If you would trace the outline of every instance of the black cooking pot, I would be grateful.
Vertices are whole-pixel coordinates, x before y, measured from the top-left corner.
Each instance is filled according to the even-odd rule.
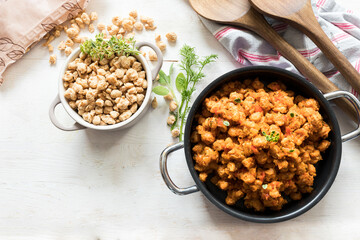
[[[263,223],[272,223],[284,221],[298,216],[306,212],[318,203],[328,191],[334,181],[338,171],[341,159],[342,147],[342,143],[360,135],[359,125],[356,130],[341,137],[338,121],[328,101],[337,98],[344,97],[351,101],[355,108],[359,117],[360,102],[350,93],[343,91],[337,91],[323,95],[319,90],[304,78],[296,74],[279,68],[258,66],[236,69],[221,76],[206,87],[200,94],[195,101],[189,113],[185,130],[184,141],[168,147],[162,152],[160,159],[160,167],[163,179],[171,191],[180,195],[186,195],[200,190],[213,204],[228,214],[247,221]],[[297,201],[290,201],[279,211],[266,210],[265,212],[255,212],[254,210],[246,208],[240,199],[235,205],[230,206],[225,203],[226,193],[213,184],[209,179],[205,182],[200,181],[198,173],[194,168],[194,161],[192,158],[192,145],[190,138],[195,114],[200,110],[204,99],[210,95],[222,85],[230,81],[236,80],[255,79],[257,76],[264,84],[279,80],[285,84],[289,90],[293,90],[295,94],[316,99],[320,105],[320,113],[331,128],[329,135],[329,140],[332,144],[323,155],[323,160],[316,165],[317,175],[314,180],[314,189],[311,193],[304,195],[302,199]],[[167,157],[169,153],[184,147],[187,164],[196,185],[186,188],[178,188],[172,181],[168,174],[167,167]]]

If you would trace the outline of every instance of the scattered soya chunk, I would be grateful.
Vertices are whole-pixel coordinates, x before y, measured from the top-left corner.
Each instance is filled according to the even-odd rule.
[[[170,32],[166,34],[166,39],[167,37],[168,41],[172,42],[176,42],[177,38],[177,36],[175,32]]]
[[[158,104],[156,97],[154,97],[151,103],[152,108],[155,109],[157,108]]]
[[[56,63],[56,58],[57,60],[56,55],[50,55],[49,62],[52,66],[53,65]]]
[[[98,30],[98,31],[103,33],[104,37],[109,39],[112,35],[118,38],[122,38],[129,39],[135,37],[135,31],[140,32],[144,29],[153,31],[157,28],[153,19],[149,17],[143,16],[138,17],[138,11],[132,10],[127,17],[114,16],[111,20],[112,24],[106,25],[103,23],[94,24],[94,21],[98,20],[98,14],[95,12],[87,13],[83,11],[79,12],[73,19],[61,25],[54,27],[55,28],[43,37],[47,41],[42,45],[48,47],[49,52],[53,52],[54,48],[50,43],[56,38],[61,37],[61,31],[65,32],[67,36],[67,39],[62,41],[58,44],[57,49],[65,53],[66,57],[70,55],[76,43],[83,43],[88,37],[80,36],[82,30],[86,29],[91,33],[95,33],[95,25]],[[170,32],[165,35],[169,42],[175,42],[177,38],[176,34],[174,32]],[[166,51],[166,44],[159,39],[154,41],[161,51]],[[150,50],[147,55],[150,61],[156,61],[157,57],[155,52]],[[142,54],[146,57],[146,52]]]

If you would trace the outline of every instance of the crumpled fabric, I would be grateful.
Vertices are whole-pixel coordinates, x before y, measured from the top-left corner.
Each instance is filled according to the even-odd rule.
[[[249,30],[218,24],[200,17],[205,26],[214,36],[232,55],[236,60],[244,66],[259,65],[273,66],[285,69],[300,74],[293,64],[279,54],[272,46],[259,36]],[[360,72],[360,14],[350,9],[345,9],[333,0],[312,0],[312,6],[315,14],[322,28],[337,47],[347,58],[355,68]],[[330,79],[338,88],[352,93],[359,98],[359,95],[342,76],[339,72],[314,43],[305,35],[296,29],[281,21],[265,17],[271,26],[288,42]]]

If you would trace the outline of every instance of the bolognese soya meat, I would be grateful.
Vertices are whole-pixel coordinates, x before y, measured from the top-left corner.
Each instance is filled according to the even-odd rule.
[[[293,91],[287,91],[285,85],[279,82],[272,82],[266,86],[258,79],[252,80],[248,79],[244,81],[236,81],[225,84],[213,94],[204,100],[201,111],[195,116],[195,122],[191,137],[193,158],[201,181],[206,181],[211,174],[211,181],[221,189],[227,191],[226,203],[233,206],[238,200],[243,198],[245,206],[262,212],[267,208],[274,210],[280,210],[287,202],[286,198],[297,200],[301,199],[303,194],[311,192],[316,172],[315,164],[322,159],[321,153],[330,146],[330,142],[326,140],[331,129],[319,112],[319,103],[314,99],[295,96]]]

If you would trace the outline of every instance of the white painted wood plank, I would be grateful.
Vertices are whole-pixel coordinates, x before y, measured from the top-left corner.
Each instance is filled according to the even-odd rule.
[[[172,141],[165,121],[168,110],[161,100],[158,109],[152,110],[133,128],[119,132],[106,133],[87,130],[69,133],[58,130],[51,123],[48,117],[48,108],[57,92],[57,76],[65,57],[58,55],[58,64],[54,67],[48,66],[48,53],[45,48],[37,46],[5,73],[5,83],[0,88],[0,197],[0,239],[144,239],[229,239],[357,239],[360,211],[357,204],[360,200],[360,184],[358,151],[360,140],[355,140],[344,144],[342,163],[335,183],[323,200],[309,212],[293,220],[276,224],[255,224],[242,221],[227,215],[209,203],[200,192],[187,196],[175,196],[163,183],[159,170],[158,157],[163,148]],[[185,43],[196,47],[200,55],[219,54],[219,60],[206,70],[207,77],[199,86],[199,91],[218,76],[239,66],[225,49],[208,32],[185,0],[163,1],[158,0],[148,1],[135,0],[126,2],[115,0],[96,1],[91,0],[89,10],[97,10],[101,22],[110,22],[110,16],[127,14],[131,9],[138,9],[139,14],[154,17],[158,28],[157,32],[164,34],[168,31],[175,31],[179,37],[175,46],[168,46],[165,55],[165,60],[178,60],[178,50]],[[172,155],[169,165],[174,181],[183,187],[193,184],[181,151]],[[153,40],[155,31],[138,35],[139,40]],[[360,10],[360,4],[349,0],[340,1],[355,10]],[[60,107],[58,113],[63,122],[72,123]],[[166,62],[163,68],[168,69],[171,63]]]

